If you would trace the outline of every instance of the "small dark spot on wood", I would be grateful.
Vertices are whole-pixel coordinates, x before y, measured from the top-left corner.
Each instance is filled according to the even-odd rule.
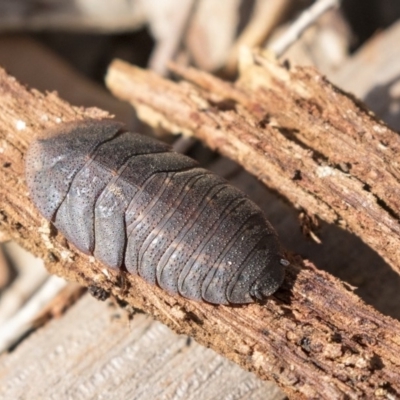
[[[100,287],[94,285],[90,285],[88,288],[89,293],[95,298],[98,300],[103,301],[104,301],[109,298],[110,294],[109,292]]]
[[[220,111],[236,111],[236,101],[231,99],[224,99],[226,100],[218,101],[213,101],[209,100],[209,102],[212,106],[216,108]]]
[[[262,119],[258,122],[258,126],[263,129],[267,128],[266,127],[270,122],[270,117],[269,115],[265,115],[263,119]]]
[[[376,343],[376,340],[373,338],[365,334],[357,334],[352,336],[352,339],[359,344],[364,347],[368,346],[373,345]]]
[[[342,162],[337,165],[337,166],[340,170],[346,173],[349,173],[351,168],[351,164],[350,163]]]
[[[394,390],[390,383],[386,382],[379,386],[383,389],[389,394],[394,395],[392,396],[397,396],[400,394],[395,390]],[[393,398],[397,398],[399,397],[395,397]],[[390,397],[385,397],[388,398]]]
[[[300,344],[302,348],[305,352],[310,353],[311,351],[311,342],[309,338],[305,337],[303,337],[300,342]]]
[[[12,165],[11,164],[10,162],[7,162],[3,163],[3,165],[4,168],[8,168]]]
[[[340,333],[334,333],[331,337],[332,342],[339,343],[343,342],[342,341],[342,335],[341,337]]]
[[[54,263],[59,261],[59,259],[53,252],[49,252],[47,256],[47,261],[50,263]]]
[[[115,287],[121,291],[119,292],[123,294],[128,292],[129,286],[128,280],[126,278],[124,272],[122,272],[116,277],[115,286]]]
[[[186,342],[186,346],[188,347],[192,344],[192,340],[191,337],[187,337]]]
[[[388,205],[384,200],[378,197],[377,196],[377,201],[376,199],[377,204],[387,212],[393,219],[397,220],[398,218],[398,216],[396,212],[390,207]]]
[[[290,61],[288,59],[284,59],[282,63],[282,67],[286,69],[286,70],[290,70],[291,66]]]
[[[195,322],[198,325],[203,325],[203,320],[197,316],[197,315],[190,311],[186,313],[186,320]]]
[[[119,298],[116,298],[116,301],[119,307],[120,306],[122,308],[124,308],[128,306],[129,305],[128,302]]]
[[[294,128],[290,128],[281,126],[277,127],[276,127],[280,133],[286,137],[291,140],[296,141],[296,143],[301,144],[302,147],[304,147],[304,144],[297,139],[296,134],[299,133],[299,130]]]
[[[293,181],[297,181],[302,179],[301,172],[300,170],[296,170],[294,174],[292,179]]]
[[[57,228],[52,224],[49,224],[49,237],[54,237],[56,236],[58,231],[57,232]]]
[[[353,354],[359,354],[359,351],[355,348],[354,348],[350,346],[344,345],[342,346],[343,350],[344,353]]]
[[[381,357],[375,354],[371,357],[370,362],[370,369],[373,370],[380,370],[384,368],[384,365],[382,360]]]

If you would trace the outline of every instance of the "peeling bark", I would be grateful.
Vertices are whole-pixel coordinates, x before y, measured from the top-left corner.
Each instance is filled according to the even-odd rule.
[[[311,67],[297,67],[290,71],[267,58],[257,54],[248,54],[242,65],[240,77],[235,84],[224,82],[206,73],[176,65],[172,66],[173,71],[184,78],[180,83],[173,83],[148,72],[119,61],[113,63],[108,71],[107,84],[116,96],[131,102],[142,119],[153,126],[161,126],[172,132],[196,136],[210,147],[235,160],[269,187],[280,193],[297,208],[330,223],[335,223],[355,234],[385,259],[396,272],[400,273],[400,159],[400,137],[380,121],[357,100],[335,87]]]
[[[28,91],[1,69],[0,74],[0,229],[11,236],[36,255],[44,258],[50,272],[87,286],[94,285],[151,314],[177,332],[189,334],[202,344],[208,346],[264,379],[276,381],[292,398],[356,399],[400,395],[400,323],[367,306],[342,283],[325,272],[319,271],[310,263],[288,254],[291,264],[288,268],[282,288],[263,305],[255,304],[239,307],[212,306],[172,296],[134,276],[116,274],[97,263],[93,258],[79,253],[40,216],[29,199],[23,173],[23,157],[29,142],[46,128],[63,121],[106,117],[107,113],[94,109],[85,109],[72,107],[52,93],[44,95],[36,91]],[[170,106],[176,102],[180,113],[169,126],[177,128],[185,122],[191,112],[186,131],[197,128],[201,132],[216,133],[213,148],[223,149],[226,154],[233,153],[239,147],[243,165],[253,153],[249,151],[255,146],[259,149],[253,165],[263,172],[267,166],[275,165],[263,154],[275,144],[276,138],[265,144],[255,135],[265,134],[256,125],[251,126],[245,117],[250,112],[236,101],[235,106],[240,112],[229,110],[221,112],[232,103],[222,101],[220,93],[213,95],[214,106],[208,110],[208,102],[201,97],[205,92],[186,83],[178,85],[160,79],[155,75],[126,67],[141,79],[141,91],[136,93],[139,102],[147,106],[148,115],[161,115],[150,108],[151,104]],[[304,197],[311,200],[315,210],[326,210],[326,215],[336,216],[331,204],[313,196],[312,191],[305,195],[305,189],[300,185],[295,192],[300,205],[305,203]],[[310,151],[292,142],[292,148],[286,149],[297,163],[311,163]],[[293,180],[283,177],[283,188],[290,192]],[[294,168],[277,160],[274,170]],[[230,126],[227,137],[224,136],[222,121]],[[151,91],[151,87],[158,92],[158,97]],[[276,135],[277,129],[267,128]],[[237,93],[242,95],[242,89],[236,88]],[[239,138],[233,135],[240,131]]]

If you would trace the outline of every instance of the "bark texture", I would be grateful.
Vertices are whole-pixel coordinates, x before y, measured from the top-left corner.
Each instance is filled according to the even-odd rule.
[[[299,67],[289,70],[264,56],[248,53],[242,62],[241,75],[235,84],[224,82],[206,73],[174,65],[172,69],[185,79],[177,84],[116,60],[108,71],[107,84],[115,95],[132,103],[136,108],[140,117],[152,126],[161,126],[173,132],[197,136],[210,147],[233,159],[266,184],[286,197],[295,207],[330,223],[335,223],[357,235],[387,261],[396,272],[400,272],[400,159],[400,137],[379,120],[359,102],[333,85],[311,67]]]
[[[327,399],[393,397],[400,395],[400,323],[367,306],[345,285],[325,272],[319,271],[310,263],[288,254],[290,264],[282,288],[263,305],[255,304],[239,307],[212,306],[172,296],[134,276],[113,273],[90,257],[80,254],[40,216],[29,199],[24,177],[23,157],[29,142],[46,128],[63,121],[107,117],[106,113],[96,109],[83,109],[72,107],[52,93],[46,94],[27,90],[1,69],[0,77],[0,229],[46,261],[49,271],[85,285],[98,286],[132,305],[151,314],[177,332],[191,335],[200,343],[213,349],[264,379],[276,381],[291,398],[323,398]],[[295,134],[281,133],[279,127],[271,128],[273,117],[266,113],[255,97],[250,104],[263,118],[259,123],[249,124],[255,118],[245,106],[223,93],[231,93],[232,88],[241,98],[248,99],[244,89],[220,82],[206,75],[197,75],[212,88],[211,92],[186,83],[177,84],[160,79],[156,75],[117,63],[120,82],[133,90],[137,98],[134,102],[142,105],[140,112],[174,130],[184,129],[189,133],[195,130],[204,138],[215,135],[211,146],[238,158],[245,165],[250,161],[256,173],[272,186],[278,179],[277,172],[283,169],[297,176],[299,169],[302,183],[294,192],[300,206],[310,203],[322,218],[337,218],[335,205],[326,200],[323,192],[314,197],[314,188],[322,188],[329,183],[354,178],[331,166],[327,184],[316,183],[315,174],[306,179],[309,163],[316,162],[310,155],[311,151],[292,138]],[[282,193],[291,193],[294,187],[288,173],[281,176]],[[275,147],[286,150],[288,158],[280,160],[277,154],[265,155]],[[369,219],[369,214],[363,209],[357,211]],[[161,112],[162,107],[169,109],[174,115]],[[381,228],[377,238],[386,238]],[[290,156],[295,165],[285,164]],[[375,122],[378,127],[388,133],[388,129]],[[329,84],[323,81],[323,87],[331,88]],[[282,144],[276,141],[279,132]],[[288,140],[292,147],[283,147]],[[357,199],[357,193],[348,197]]]

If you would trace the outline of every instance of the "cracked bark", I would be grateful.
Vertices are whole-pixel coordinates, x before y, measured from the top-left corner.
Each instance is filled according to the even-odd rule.
[[[44,95],[34,90],[28,91],[2,70],[0,76],[0,226],[2,231],[11,236],[36,255],[44,258],[49,271],[87,286],[94,285],[112,293],[130,304],[151,314],[177,332],[189,334],[202,344],[208,346],[264,379],[274,380],[293,398],[352,398],[400,395],[400,323],[379,313],[365,304],[337,279],[294,256],[288,255],[290,262],[283,287],[263,305],[256,304],[239,307],[211,306],[172,296],[134,276],[121,276],[107,270],[90,257],[80,254],[37,213],[29,199],[23,175],[23,156],[30,141],[47,127],[53,126],[60,120],[64,121],[107,117],[106,113],[99,110],[72,107],[52,93]],[[307,176],[314,160],[307,149],[292,141],[277,129],[271,127],[272,113],[268,121],[260,104],[255,99],[249,103],[264,119],[258,123],[247,107],[222,93],[230,93],[232,87],[243,99],[249,98],[243,88],[221,83],[214,91],[215,80],[207,75],[198,75],[214,89],[209,91],[186,82],[178,84],[161,79],[154,74],[116,63],[113,68],[121,67],[118,76],[127,87],[135,90],[136,101],[142,114],[173,130],[195,131],[204,138],[213,136],[212,146],[229,155],[237,155],[243,165],[251,164],[254,171],[272,186],[281,179],[282,193],[292,193],[299,205],[323,218],[337,219],[338,212],[325,197],[324,191],[314,196],[324,186],[314,176]],[[336,173],[328,176],[331,186],[347,180],[349,176],[330,166]],[[292,180],[293,172],[301,171],[301,180]],[[282,159],[275,148],[278,144],[279,152],[286,152],[287,159]],[[179,113],[175,115],[161,112],[163,108]],[[263,136],[268,128],[268,142]],[[385,234],[382,230],[379,236],[382,240]],[[122,79],[124,70],[129,73]]]
[[[107,78],[108,86],[116,96],[131,102],[142,119],[153,126],[162,126],[172,132],[196,136],[210,147],[235,160],[269,187],[280,193],[297,208],[330,223],[335,223],[357,235],[387,261],[396,272],[400,273],[400,183],[400,138],[358,101],[334,86],[312,68],[297,67],[290,71],[264,56],[248,53],[237,82],[230,84],[203,72],[174,65],[171,69],[185,79],[176,84],[117,60],[110,67]]]

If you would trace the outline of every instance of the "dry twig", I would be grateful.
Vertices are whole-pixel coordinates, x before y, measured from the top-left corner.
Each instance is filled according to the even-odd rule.
[[[198,303],[169,295],[157,287],[151,286],[137,276],[125,275],[123,287],[119,276],[68,246],[60,234],[53,232],[43,235],[37,228],[44,222],[28,198],[23,178],[23,155],[29,142],[46,127],[54,126],[58,120],[74,120],[106,117],[106,113],[93,109],[80,109],[72,107],[52,94],[44,95],[35,91],[28,92],[12,78],[0,72],[0,145],[4,150],[0,155],[0,165],[9,165],[0,169],[0,197],[2,216],[0,228],[8,232],[25,247],[42,256],[53,254],[47,265],[50,271],[88,286],[94,284],[126,301],[134,307],[145,310],[180,333],[190,334],[199,342],[212,348],[264,379],[273,379],[290,395],[299,398],[373,398],[377,393],[400,394],[400,340],[398,335],[400,324],[367,306],[338,280],[318,270],[311,264],[292,257],[282,288],[263,305],[255,304],[235,308]],[[213,107],[202,96],[206,91],[198,90],[186,83],[179,85],[162,79],[154,74],[134,69],[129,78],[137,77],[142,88],[135,92],[150,113],[151,107],[180,107],[174,127],[186,120],[191,124],[186,130],[215,133],[219,148],[223,149],[243,143],[241,149],[248,149],[251,143],[262,146],[263,124],[255,130],[246,124],[246,132],[241,131],[240,139],[225,135],[234,134],[241,127],[232,123],[239,122],[249,113],[238,104],[243,114],[237,114],[228,107],[230,103],[221,103],[221,92],[212,91]],[[228,131],[225,124],[216,130],[214,122],[220,112],[230,127]],[[271,141],[277,134],[276,129],[271,129]],[[21,126],[23,121],[25,129],[18,131],[15,126]],[[165,123],[173,116],[166,114],[164,119]],[[247,159],[248,153],[242,152],[242,160]],[[253,136],[256,131],[260,137],[257,142]],[[203,114],[208,116],[208,120],[201,120]],[[268,161],[263,149],[263,161]],[[245,93],[244,89],[238,89],[238,93]],[[230,87],[222,85],[214,89]]]
[[[110,68],[107,79],[108,85],[117,96],[129,101],[134,105],[142,119],[154,126],[161,126],[175,133],[181,132],[201,138],[211,147],[236,160],[266,183],[282,193],[295,205],[330,222],[336,222],[356,233],[380,253],[397,271],[400,264],[400,246],[398,218],[392,215],[398,196],[386,196],[400,189],[398,178],[387,161],[395,159],[394,149],[398,147],[399,138],[351,98],[332,86],[311,68],[297,68],[289,72],[272,61],[257,55],[248,54],[247,62],[242,63],[241,77],[235,85],[225,83],[205,73],[177,66],[173,69],[186,80],[177,84],[161,79],[152,74],[116,61]],[[360,140],[360,136],[368,135],[368,142]],[[316,284],[314,276],[309,283],[310,287]],[[376,174],[384,178],[375,183]],[[347,296],[342,292],[339,296],[342,300]],[[386,145],[382,147],[381,142],[384,138]]]
[[[12,316],[16,314],[31,296],[41,287],[48,277],[48,272],[42,265],[41,268],[33,267],[33,268],[29,265],[25,265],[25,269],[9,287],[1,294],[0,305],[0,333],[2,330],[4,325]]]
[[[340,3],[340,0],[317,0],[314,4],[304,11],[300,16],[288,29],[284,34],[271,45],[270,50],[279,58],[294,42],[298,40],[304,31],[312,24],[323,14],[330,9],[334,7],[338,7]]]
[[[194,0],[182,1],[173,0],[168,2],[163,2],[148,0],[142,3],[148,14],[153,35],[156,40],[156,45],[149,62],[149,68],[162,75],[166,74],[168,70],[167,65],[169,61],[173,59],[176,55],[182,42],[182,38],[184,34],[195,3]]]
[[[231,50],[223,72],[232,76],[237,69],[240,48],[244,46],[249,47],[261,46],[279,23],[286,12],[293,5],[290,0],[272,0],[267,1],[263,0],[257,0],[253,14],[253,15],[247,26],[239,36]]]
[[[259,55],[249,53],[242,66],[241,77],[234,86],[204,73],[175,65],[173,69],[187,80],[182,84],[174,84],[149,73],[117,61],[110,68],[107,79],[108,85],[117,96],[131,102],[145,121],[154,126],[161,126],[173,132],[196,136],[215,149],[238,162],[267,185],[284,195],[298,209],[302,209],[330,223],[336,223],[354,233],[383,257],[395,271],[400,272],[400,230],[398,210],[400,210],[400,177],[395,167],[400,142],[398,136],[350,97],[334,87],[313,69],[299,67],[290,72],[273,61]]]
[[[7,350],[11,346],[21,339],[21,337],[31,330],[35,326],[34,321],[39,312],[64,288],[65,288],[68,283],[64,280],[55,276],[50,276],[41,288],[23,307],[15,316],[2,325],[2,328],[0,334],[0,353]]]

